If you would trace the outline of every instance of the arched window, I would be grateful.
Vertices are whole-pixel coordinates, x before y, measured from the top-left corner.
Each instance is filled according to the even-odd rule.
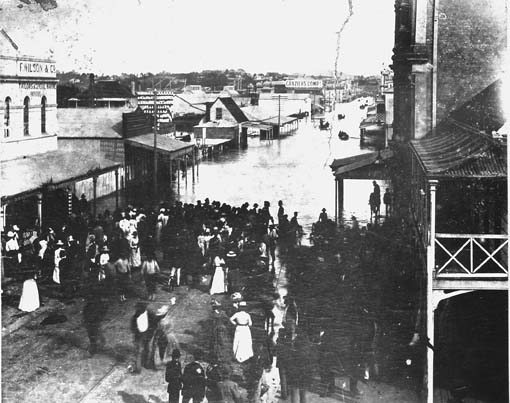
[[[42,134],[46,133],[46,98],[44,95],[41,100],[41,132]]]
[[[5,100],[4,111],[4,137],[9,137],[10,135],[9,129],[10,123],[10,110],[11,98],[6,96]]]
[[[24,98],[23,115],[23,125],[24,135],[27,136],[29,135],[29,112],[30,100],[29,96]]]

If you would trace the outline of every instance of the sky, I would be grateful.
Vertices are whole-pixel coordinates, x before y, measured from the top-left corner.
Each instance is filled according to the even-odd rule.
[[[45,49],[51,49],[59,71],[93,72],[97,74],[141,73],[167,71],[172,73],[198,71],[209,69],[243,69],[250,73],[276,72],[310,74],[334,72],[337,38],[336,34],[348,14],[349,0],[97,0],[56,0],[57,7],[46,12],[33,0],[1,0],[0,24],[19,45],[22,53],[39,54]],[[353,14],[342,34],[338,70],[344,73],[365,75],[378,74],[383,66],[391,63],[394,34],[394,0],[353,0]]]

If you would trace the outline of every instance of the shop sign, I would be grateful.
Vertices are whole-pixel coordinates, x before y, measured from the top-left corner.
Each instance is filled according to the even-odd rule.
[[[284,85],[288,88],[309,88],[318,89],[323,88],[323,84],[322,80],[287,80]]]
[[[18,76],[29,76],[48,77],[52,77],[56,76],[56,63],[42,62],[18,61],[17,66],[17,72]]]
[[[35,82],[19,82],[19,89],[30,90],[39,90],[50,89],[54,89],[56,88],[56,84],[55,83]]]

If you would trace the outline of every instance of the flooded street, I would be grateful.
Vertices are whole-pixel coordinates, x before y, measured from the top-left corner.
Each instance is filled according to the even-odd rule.
[[[271,202],[271,215],[276,216],[278,200],[282,200],[290,220],[294,211],[299,212],[299,221],[308,235],[312,224],[316,222],[323,207],[326,209],[330,218],[334,219],[335,188],[333,175],[330,165],[334,159],[348,157],[372,151],[361,149],[359,139],[359,123],[366,115],[366,110],[359,110],[358,101],[344,104],[338,104],[336,110],[327,114],[326,120],[332,125],[332,130],[319,130],[319,120],[304,119],[300,121],[298,130],[293,134],[278,140],[267,141],[254,137],[249,138],[247,150],[230,150],[210,160],[200,161],[199,177],[194,186],[191,182],[189,173],[187,189],[182,180],[180,188],[180,201],[193,203],[207,198],[239,206],[245,202],[262,204],[266,200]],[[354,214],[362,225],[370,219],[368,200],[372,187],[371,180],[346,180],[345,185],[344,213],[347,220]],[[337,135],[339,130],[346,131],[351,137],[346,141],[341,141]],[[347,117],[340,121],[335,118],[341,112]],[[383,192],[386,185],[381,180],[380,185]],[[177,192],[177,186],[174,182],[174,191]]]
[[[366,111],[359,108],[359,103],[355,101],[347,104],[338,104],[336,110],[325,115],[330,123],[332,130],[319,130],[319,120],[303,119],[296,133],[280,140],[262,141],[257,138],[249,138],[248,148],[244,150],[230,150],[210,160],[201,161],[198,180],[193,185],[188,177],[187,189],[181,179],[180,200],[189,204],[207,198],[237,206],[247,202],[262,205],[265,200],[271,202],[271,214],[276,218],[279,199],[283,201],[286,213],[290,218],[295,210],[299,213],[299,221],[306,233],[301,242],[304,247],[286,251],[281,246],[276,273],[276,286],[286,287],[299,303],[302,322],[313,342],[317,342],[320,328],[334,341],[329,352],[340,359],[331,364],[341,376],[338,380],[341,393],[349,389],[349,380],[345,373],[359,373],[362,379],[377,377],[398,388],[413,389],[418,373],[411,373],[417,369],[421,352],[411,352],[417,356],[416,365],[406,369],[405,361],[413,325],[412,318],[414,314],[412,285],[402,266],[406,266],[406,253],[392,226],[384,226],[376,237],[360,238],[358,232],[347,229],[335,237],[330,246],[309,248],[312,224],[316,223],[322,208],[326,208],[329,218],[335,219],[335,197],[334,178],[330,165],[333,160],[373,151],[360,148],[359,123],[366,115]],[[363,228],[370,222],[369,195],[373,189],[371,180],[345,180],[344,222],[348,228],[353,214]],[[340,129],[351,135],[348,141],[341,141],[337,135]],[[360,349],[371,352],[363,359],[356,356]],[[379,183],[382,193],[390,184],[380,179]],[[347,117],[340,121],[335,118],[341,112]],[[370,372],[364,375],[363,360]],[[375,360],[380,373],[375,375]],[[392,242],[386,242],[392,236]]]

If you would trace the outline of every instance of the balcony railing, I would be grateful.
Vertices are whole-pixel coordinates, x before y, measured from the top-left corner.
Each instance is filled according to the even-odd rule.
[[[451,234],[437,233],[435,236],[435,256],[436,278],[465,278],[469,279],[508,278],[508,235],[470,234]]]

